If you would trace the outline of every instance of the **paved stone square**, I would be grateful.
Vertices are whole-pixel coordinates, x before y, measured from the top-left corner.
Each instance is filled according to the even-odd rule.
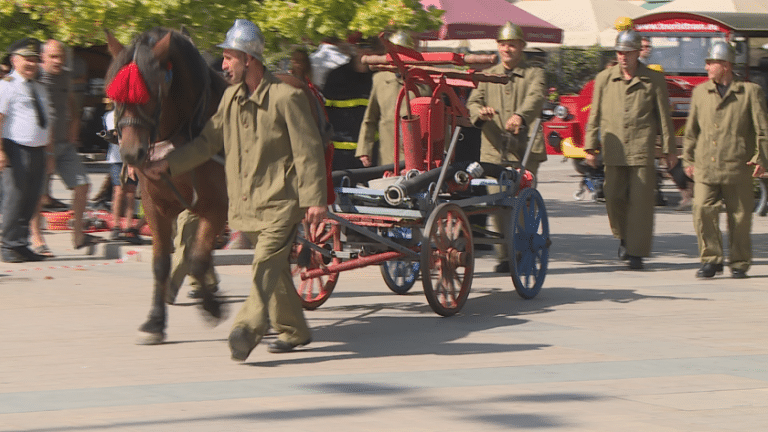
[[[269,354],[262,343],[244,364],[230,361],[226,340],[233,316],[250,289],[250,266],[230,258],[230,265],[219,265],[222,293],[230,305],[230,317],[215,329],[208,326],[183,287],[179,305],[169,307],[168,342],[160,346],[134,345],[137,329],[149,311],[152,280],[148,247],[112,247],[120,254],[107,258],[105,247],[90,257],[71,248],[69,231],[48,232],[47,239],[57,258],[43,263],[0,264],[0,431],[483,431],[758,431],[768,429],[768,219],[756,217],[753,230],[755,257],[749,280],[732,280],[728,273],[704,282],[693,277],[699,265],[690,212],[677,212],[673,205],[656,209],[654,252],[644,271],[632,271],[616,259],[617,241],[610,236],[604,205],[573,200],[578,178],[570,165],[553,156],[541,168],[539,188],[546,201],[553,243],[545,286],[537,298],[525,301],[515,293],[509,277],[491,273],[495,263],[490,252],[479,253],[471,295],[460,315],[443,319],[430,310],[419,283],[404,297],[388,291],[376,266],[345,272],[327,304],[306,314],[315,333],[312,344],[291,354]],[[71,198],[58,181],[53,195],[67,202]],[[679,197],[670,182],[663,188],[672,205]],[[93,177],[94,188],[101,182],[100,174]]]

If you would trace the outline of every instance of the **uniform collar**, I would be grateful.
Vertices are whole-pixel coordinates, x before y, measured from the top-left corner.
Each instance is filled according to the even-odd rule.
[[[522,59],[514,68],[510,70],[505,68],[502,63],[499,64],[503,73],[511,77],[512,76],[524,77],[527,70],[528,66],[525,60],[526,59]]]
[[[281,82],[267,70],[265,69],[262,79],[257,87],[252,94],[248,97],[248,90],[245,82],[240,83],[236,92],[236,96],[242,105],[249,100],[259,106],[263,105],[264,99],[266,98],[269,88],[273,84]]]
[[[744,83],[741,81],[734,78],[729,87],[723,99],[731,93],[742,93],[744,90]],[[711,79],[702,84],[702,85],[707,92],[712,93],[717,93],[716,83]]]
[[[648,69],[643,63],[639,62],[635,74],[629,82],[630,86],[635,84],[639,82],[643,82],[645,83],[650,82],[651,79],[649,73],[650,69]],[[609,77],[610,81],[615,81],[624,80],[621,70],[621,66],[617,64],[609,69]]]

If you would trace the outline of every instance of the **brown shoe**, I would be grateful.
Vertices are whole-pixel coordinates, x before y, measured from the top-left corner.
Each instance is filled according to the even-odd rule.
[[[233,329],[228,338],[228,342],[231,352],[231,359],[238,361],[245,361],[254,347],[252,346],[248,338],[248,331],[242,327],[237,327]]]

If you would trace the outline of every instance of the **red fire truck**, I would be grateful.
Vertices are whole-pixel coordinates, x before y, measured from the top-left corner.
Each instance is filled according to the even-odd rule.
[[[727,40],[735,45],[737,53],[735,70],[738,75],[761,85],[768,92],[768,14],[701,12],[696,13],[664,12],[645,15],[634,20],[635,29],[643,35],[650,38],[653,48],[648,64],[660,65],[666,75],[675,130],[680,147],[692,89],[708,78],[704,69],[705,59],[713,42],[719,40]],[[558,105],[553,111],[554,116],[543,124],[543,131],[546,139],[548,154],[563,154],[577,162],[585,156],[583,150],[586,124],[588,120],[594,82],[590,80],[578,94],[561,96]]]

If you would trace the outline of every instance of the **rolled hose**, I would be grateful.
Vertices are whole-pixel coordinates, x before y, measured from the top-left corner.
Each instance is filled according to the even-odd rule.
[[[332,178],[334,186],[337,187],[341,186],[342,178],[349,178],[352,185],[359,183],[364,183],[377,178],[382,178],[385,172],[394,170],[394,164],[387,164],[389,165],[342,170],[336,170],[332,172]],[[405,161],[399,163],[401,171],[405,166]]]
[[[436,182],[443,167],[439,167],[417,175],[409,179],[403,179],[394,184],[389,186],[385,191],[384,198],[389,205],[396,206],[400,205],[409,196],[416,193],[425,191],[431,183]],[[512,170],[508,170],[506,167],[491,163],[479,162],[484,171],[483,177],[489,177],[498,178],[505,172],[510,180],[515,181],[519,172]],[[468,183],[469,177],[464,170],[468,167],[471,162],[466,161],[451,165],[447,169],[447,176],[456,180],[459,178],[465,178]]]

